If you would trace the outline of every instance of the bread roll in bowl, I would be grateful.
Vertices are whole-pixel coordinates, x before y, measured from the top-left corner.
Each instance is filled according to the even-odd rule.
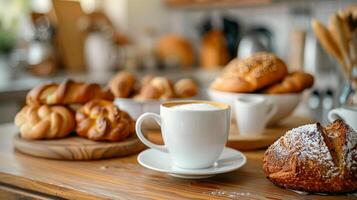
[[[244,59],[234,59],[226,66],[221,75],[214,80],[210,87],[215,90],[219,91],[230,92],[245,93],[250,92],[254,92],[268,86],[281,81],[288,73],[287,67],[285,63],[275,55],[271,53],[261,52],[262,53],[257,53],[248,58]]]
[[[296,93],[299,93],[308,88],[312,87],[314,83],[314,77],[311,75],[307,73],[301,72],[293,72],[288,75],[280,82],[270,86],[262,91],[264,92],[262,93],[273,94]]]

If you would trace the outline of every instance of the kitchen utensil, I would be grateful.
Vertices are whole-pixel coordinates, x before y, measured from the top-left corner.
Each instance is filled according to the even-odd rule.
[[[265,51],[272,51],[271,38],[272,34],[271,33],[268,29],[261,27],[257,27],[259,28],[254,28],[249,31],[248,31],[246,35],[242,37],[241,41],[239,43],[237,55],[238,58],[245,58],[251,56],[253,53]]]
[[[20,137],[20,134],[16,134],[13,139],[14,148],[25,154],[37,157],[53,159],[60,160],[94,160],[125,156],[136,153],[144,149],[145,147],[135,135],[123,141],[119,142],[99,142],[93,141],[76,136],[72,136],[67,138],[51,140],[27,140]]]
[[[223,30],[227,41],[228,51],[229,49],[229,54],[231,58],[236,56],[237,54],[238,41],[240,40],[240,28],[239,24],[236,20],[235,17],[224,16],[223,19]]]

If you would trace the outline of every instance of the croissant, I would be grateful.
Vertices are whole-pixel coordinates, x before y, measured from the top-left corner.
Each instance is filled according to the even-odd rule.
[[[39,105],[43,104],[52,105],[57,105],[74,104],[78,103],[80,104],[85,103],[93,99],[103,99],[112,100],[113,98],[112,94],[108,91],[104,91],[98,84],[90,84],[78,82],[75,82],[71,80],[66,80],[59,84],[55,83],[46,83],[42,84],[37,87],[33,88],[27,95],[26,100],[27,104],[32,105]]]
[[[61,138],[65,137],[70,134],[70,132],[74,130],[75,124],[74,116],[66,107],[62,106],[56,106],[40,105],[42,106],[34,105],[27,105],[15,116],[15,125],[19,127],[20,131],[21,137],[27,139],[50,139]]]
[[[135,121],[126,112],[121,110],[115,106],[112,102],[104,100],[92,100],[84,105],[77,111],[76,116],[76,120],[77,124],[76,131],[79,136],[87,138],[92,140],[99,141],[121,141],[135,133]]]
[[[168,79],[164,77],[156,77],[147,82],[148,83],[141,88],[139,95],[134,98],[139,99],[160,99],[164,100],[165,99],[174,98],[175,94],[172,82]]]
[[[269,147],[264,155],[263,168],[268,179],[278,186],[285,188],[309,192],[328,193],[339,193],[357,191],[357,133],[340,119],[323,128],[319,123],[306,125],[291,130]]]
[[[181,98],[187,98],[195,96],[198,92],[198,87],[196,83],[193,80],[189,79],[181,79],[175,83],[174,88],[176,95]]]
[[[230,92],[253,92],[280,81],[288,74],[287,68],[285,63],[280,59],[273,54],[264,52],[260,52],[262,53],[257,53],[248,58],[244,59],[233,59],[225,68],[220,76],[214,80],[210,87],[216,90]]]
[[[129,97],[129,95],[133,92],[136,80],[134,75],[131,73],[127,71],[121,71],[110,80],[108,85],[111,91],[114,95],[115,97],[120,98],[124,98]]]
[[[291,93],[297,93],[301,92],[305,89],[309,88],[313,85],[314,81],[314,80],[313,76],[307,73],[301,72],[293,72],[287,76],[279,83],[273,85],[267,88],[262,92],[270,94]]]

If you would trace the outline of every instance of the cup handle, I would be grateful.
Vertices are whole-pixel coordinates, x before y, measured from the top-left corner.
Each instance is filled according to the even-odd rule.
[[[343,121],[343,119],[340,115],[340,113],[338,109],[334,109],[330,111],[329,110],[328,117],[328,118],[331,123],[336,120],[338,119],[342,119]]]
[[[143,122],[145,118],[153,118],[161,127],[161,118],[158,114],[154,113],[144,113],[137,119],[136,126],[136,133],[139,139],[147,146],[151,148],[156,149],[160,151],[165,152],[167,153],[168,151],[165,145],[158,145],[151,142],[147,139],[146,138],[141,130],[141,127]]]
[[[268,111],[266,118],[266,122],[267,122],[275,115],[277,111],[277,107],[274,103],[270,102],[267,102],[269,108]]]

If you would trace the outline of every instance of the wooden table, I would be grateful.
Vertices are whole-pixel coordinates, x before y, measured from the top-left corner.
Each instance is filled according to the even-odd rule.
[[[0,125],[0,199],[7,199],[25,197],[43,199],[61,198],[78,199],[172,199],[292,199],[336,199],[336,196],[301,195],[294,192],[282,189],[275,186],[266,179],[262,170],[262,157],[264,151],[244,152],[248,160],[247,164],[242,168],[233,172],[202,180],[184,180],[175,178],[168,175],[147,169],[139,165],[135,155],[129,157],[98,161],[89,161],[83,162],[48,160],[28,156],[14,151],[11,140],[17,130],[12,124]],[[343,195],[337,199],[353,199],[357,197]]]

